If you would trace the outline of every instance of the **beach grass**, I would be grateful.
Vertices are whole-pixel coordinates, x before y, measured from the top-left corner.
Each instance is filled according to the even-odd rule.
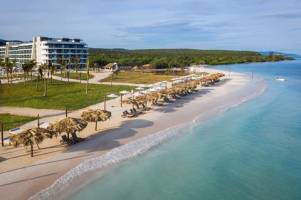
[[[38,84],[38,88],[37,90],[35,81],[30,81],[26,83],[26,86],[22,83],[13,84],[10,86],[6,84],[0,88],[0,106],[30,107],[34,108],[53,109],[65,109],[66,107],[70,110],[74,110],[98,103],[104,100],[105,95],[109,93],[114,93],[118,94],[119,91],[124,90],[130,90],[134,87],[126,86],[121,86],[115,85],[111,86],[107,85],[89,84],[88,89],[88,94],[85,93],[86,84],[74,83],[67,83],[55,80],[53,80],[53,83],[48,85],[48,93],[47,98],[43,96],[44,89],[42,81]]]
[[[114,74],[101,81],[104,82],[111,82],[111,78],[113,82],[131,83],[140,84],[150,84],[162,81],[167,81],[175,77],[174,75],[166,74],[162,73],[162,74],[147,72],[142,72],[126,71],[122,71],[117,74]],[[113,80],[112,78],[113,75]]]
[[[71,79],[82,80],[87,80],[87,74],[82,72],[77,72],[79,73],[74,72],[70,72],[69,74],[69,78]],[[55,74],[55,76],[66,78],[67,78],[67,74],[63,72],[62,74],[58,73]],[[89,79],[93,78],[94,76],[91,74],[89,74]]]
[[[32,121],[36,119],[36,117],[23,116],[13,115],[6,113],[4,114],[0,114],[0,122],[3,123],[4,127],[4,131],[9,130],[13,128],[17,127],[26,123]]]

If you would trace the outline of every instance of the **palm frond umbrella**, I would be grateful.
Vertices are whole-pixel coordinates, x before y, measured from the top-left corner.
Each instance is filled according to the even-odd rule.
[[[76,132],[79,131],[83,130],[87,125],[87,122],[84,120],[77,118],[67,117],[55,123],[50,125],[50,129],[60,134],[66,132],[68,139],[70,134],[75,134],[76,137]],[[72,138],[75,140],[77,138]],[[71,136],[73,137],[73,135]]]
[[[45,138],[53,138],[51,137],[55,134],[54,133],[52,130],[50,130],[43,128],[36,127],[36,128],[27,129],[19,134],[14,134],[10,136],[10,140],[15,147],[20,146],[18,145],[23,144],[25,147],[30,146],[31,150],[31,157],[33,157],[33,148],[34,144],[36,144],[38,148],[39,149],[40,149],[39,144],[42,143]]]
[[[108,120],[111,116],[111,112],[104,110],[96,109],[98,110],[92,110],[84,111],[81,116],[85,121],[91,122],[95,122],[95,132],[97,129],[97,125],[98,121],[104,121]]]

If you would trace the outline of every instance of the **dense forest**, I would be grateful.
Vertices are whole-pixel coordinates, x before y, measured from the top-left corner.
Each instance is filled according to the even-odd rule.
[[[91,48],[89,50],[90,64],[93,65],[103,66],[109,63],[113,62],[117,62],[121,66],[142,66],[148,64],[150,67],[159,69],[162,68],[171,68],[178,67],[182,68],[194,64],[206,64],[210,65],[227,64],[258,62],[278,61],[285,60],[290,58],[283,55],[271,53],[267,55],[263,55],[257,52],[249,51],[240,51],[218,50],[206,50],[184,49],[150,49],[138,50],[116,49],[101,49]]]

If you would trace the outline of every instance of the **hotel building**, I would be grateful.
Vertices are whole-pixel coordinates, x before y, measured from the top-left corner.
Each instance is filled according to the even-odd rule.
[[[43,37],[37,36],[39,37],[34,37],[32,41],[28,42],[6,42],[6,45],[0,47],[0,59],[9,58],[10,61],[16,61],[17,65],[20,66],[27,61],[31,60],[35,60],[38,66],[39,65],[50,62],[55,65],[58,64],[58,60],[62,60],[72,65],[72,58],[78,58],[79,60],[80,67],[85,67],[87,62],[88,54],[88,50],[87,46],[83,41],[79,39],[63,38],[53,38]]]

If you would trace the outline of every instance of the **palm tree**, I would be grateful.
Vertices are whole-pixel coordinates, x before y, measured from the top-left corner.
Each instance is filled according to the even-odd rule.
[[[87,73],[86,86],[86,94],[88,94],[88,90],[89,78],[89,59],[87,59]]]
[[[0,59],[0,68],[3,68],[4,64],[4,63],[2,59]],[[0,78],[0,85],[2,88],[2,83]]]
[[[9,59],[9,58],[6,57],[4,61],[4,64],[6,71],[7,78],[8,86],[10,82],[9,75],[11,72],[13,68],[13,66]]]
[[[57,62],[58,65],[59,63],[60,67],[61,80],[62,82],[63,77],[63,73],[62,75],[63,71],[64,69],[65,71],[66,66],[66,62],[62,59],[58,59]]]
[[[78,75],[78,71],[80,66],[80,57],[78,56],[74,57],[71,57],[71,62],[74,66],[76,74],[77,75]],[[81,81],[81,77],[79,77],[80,83]]]
[[[111,116],[111,112],[104,110],[96,109],[98,110],[92,110],[84,111],[81,116],[85,121],[91,122],[95,122],[95,131],[97,131],[97,125],[98,121],[104,121],[108,120]]]
[[[10,70],[11,82],[12,84],[13,76],[13,67],[16,67],[16,64],[17,62],[15,58],[13,61],[12,59],[12,66]]]
[[[50,68],[49,64],[43,63],[45,64],[40,65],[38,70],[41,77],[44,83],[44,92],[43,96],[45,97],[47,96],[48,86],[48,80],[47,76],[45,76],[43,72],[44,70],[48,70],[48,75],[49,73],[49,68]]]
[[[32,70],[36,65],[36,61],[35,60],[31,60],[27,63],[28,65],[28,71],[30,72],[31,80],[31,82],[33,78],[32,77]]]
[[[53,81],[53,75],[56,69],[56,66],[51,63],[53,62],[49,61],[50,74],[51,84]]]
[[[23,64],[22,63],[22,67],[24,74],[24,85],[26,85],[26,81],[27,81],[28,74],[32,69],[35,65],[35,63],[32,59],[31,61],[28,61]]]

